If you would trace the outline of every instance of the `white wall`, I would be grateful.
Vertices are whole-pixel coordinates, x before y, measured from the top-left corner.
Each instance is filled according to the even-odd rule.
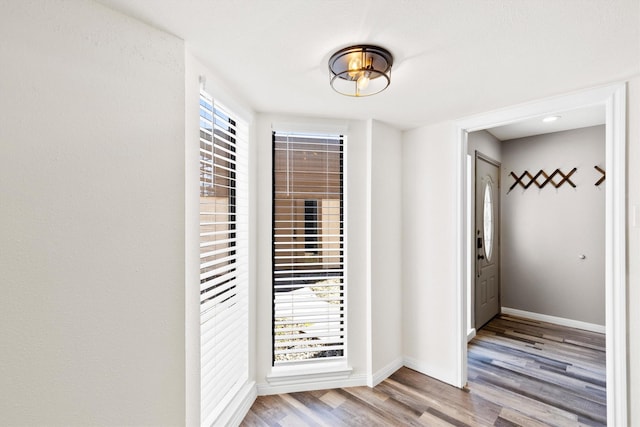
[[[402,365],[402,259],[402,157],[401,132],[379,121],[370,121],[370,183],[369,195],[370,235],[369,250],[371,251],[369,292],[370,346],[371,363],[369,385],[375,384],[383,380]]]
[[[605,326],[605,192],[604,185],[596,187],[594,183],[602,176],[593,166],[605,167],[605,126],[601,125],[592,127],[523,138],[503,142],[502,182],[501,191],[501,260],[501,302],[504,307]],[[512,170],[519,176],[525,169],[534,174],[541,169],[550,174],[558,167],[566,174],[575,166],[577,170],[570,178],[576,189],[566,183],[557,189],[549,183],[541,190],[534,184],[526,190],[519,186],[508,192],[515,180],[509,175]],[[556,176],[553,181],[560,182],[562,176]]]
[[[447,383],[456,383],[457,367],[456,355],[458,327],[456,300],[456,243],[457,239],[456,206],[457,181],[456,174],[457,155],[454,123],[447,122],[404,132],[402,157],[403,169],[402,215],[403,229],[402,261],[403,281],[403,344],[406,365]]]
[[[185,249],[184,48],[182,41],[89,1],[3,1],[0,5],[0,207],[0,280],[3,296],[0,300],[0,425],[179,425],[185,423],[185,282],[184,253]]]

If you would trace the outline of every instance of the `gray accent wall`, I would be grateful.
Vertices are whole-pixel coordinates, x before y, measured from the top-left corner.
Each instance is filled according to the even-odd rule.
[[[602,175],[594,169],[595,164],[604,169],[605,155],[605,125],[505,141],[502,145],[502,225],[502,306],[515,309],[601,325],[605,324],[605,185],[593,185]],[[566,174],[574,167],[578,169],[571,177],[576,189],[566,183],[557,189],[550,184],[541,189],[534,184],[525,190],[519,185],[509,193],[509,189],[515,180],[509,173],[514,172],[519,176],[526,169],[534,176],[541,168],[550,175],[557,167]],[[553,180],[557,183],[563,178],[557,175]],[[542,183],[545,178],[539,177],[538,182]]]

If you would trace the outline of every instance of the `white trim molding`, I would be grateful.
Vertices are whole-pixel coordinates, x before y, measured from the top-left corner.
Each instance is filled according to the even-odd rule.
[[[455,384],[463,388],[467,379],[467,288],[470,284],[468,279],[470,238],[467,234],[466,220],[469,207],[467,202],[468,192],[466,160],[468,144],[466,139],[469,133],[548,114],[571,110],[584,106],[601,105],[606,109],[606,140],[605,145],[607,177],[606,181],[605,244],[606,369],[607,419],[608,425],[622,426],[628,425],[627,354],[627,311],[626,206],[626,82],[586,90],[461,119],[456,122],[457,158],[456,168],[457,172],[457,237],[456,241],[457,285],[458,344],[457,349],[458,367]]]
[[[257,388],[257,395],[264,395],[283,394],[296,392],[318,390],[340,388],[363,386],[367,386],[367,376],[363,374],[357,375],[330,375],[318,376],[314,379],[307,376],[306,378],[299,377],[286,380],[284,378],[280,381],[270,378],[264,383],[258,383]]]
[[[470,342],[474,337],[475,339],[476,333],[476,328],[470,328],[467,334],[467,342]]]
[[[605,238],[606,256],[605,276],[606,290],[606,349],[607,381],[607,413],[608,425],[628,425],[627,350],[627,306],[626,273],[627,269],[626,250],[627,241],[626,226],[626,83],[613,88],[606,100],[606,154],[605,169],[612,172],[607,174],[605,204],[606,234]]]
[[[501,310],[502,314],[510,315],[536,321],[551,323],[558,325],[604,334],[606,331],[606,326],[576,320],[559,317],[537,313],[506,307],[502,307]]]
[[[244,384],[228,405],[217,418],[214,423],[217,425],[223,425],[227,426],[236,425],[240,425],[245,416],[249,411],[257,396],[257,389],[255,381],[251,381]]]
[[[426,362],[410,357],[404,357],[404,366],[410,369],[414,370],[446,384],[452,385],[455,384],[456,379],[452,376],[450,370],[444,371],[446,370],[434,371],[433,366]],[[458,387],[463,389],[464,386]],[[466,356],[466,350],[465,352],[465,358]]]
[[[368,382],[368,387],[374,387],[386,379],[403,366],[403,358],[399,357],[394,360],[376,372],[372,373],[371,377]]]
[[[359,374],[356,375],[352,374],[352,368],[346,367],[343,369],[334,369],[330,371],[317,369],[317,370],[309,370],[309,367],[300,366],[301,369],[286,369],[270,375],[266,377],[266,382],[257,384],[257,395],[266,395],[325,389],[352,387],[363,386],[374,387],[386,379],[399,369],[404,366],[404,359],[400,357],[396,359],[371,375]]]
[[[352,375],[353,369],[343,360],[336,361],[316,361],[292,364],[273,367],[271,373],[265,377],[266,383],[258,384],[258,394],[262,395],[286,393],[309,390],[314,390],[328,388],[337,388],[364,385],[366,384],[366,375]]]

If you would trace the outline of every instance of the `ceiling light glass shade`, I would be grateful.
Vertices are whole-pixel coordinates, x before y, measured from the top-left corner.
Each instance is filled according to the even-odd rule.
[[[345,48],[333,54],[329,60],[330,82],[333,89],[344,95],[358,97],[369,96],[380,92],[389,86],[393,61],[391,53],[385,49],[377,46],[367,45],[359,45]]]

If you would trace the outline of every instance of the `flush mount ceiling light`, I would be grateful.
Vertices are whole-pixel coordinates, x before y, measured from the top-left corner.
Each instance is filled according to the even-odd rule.
[[[358,45],[342,49],[333,54],[329,59],[330,83],[334,90],[344,95],[358,97],[368,96],[381,92],[389,86],[391,69],[393,62],[393,57],[390,52],[381,47],[369,45]]]

